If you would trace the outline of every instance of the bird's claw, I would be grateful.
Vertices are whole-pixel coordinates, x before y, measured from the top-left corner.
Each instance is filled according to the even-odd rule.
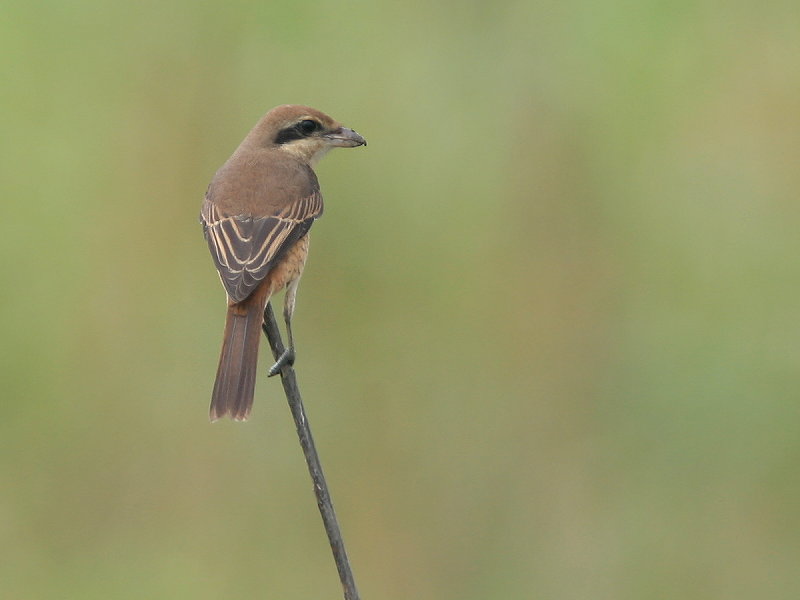
[[[277,360],[270,368],[268,372],[268,378],[277,375],[282,369],[286,365],[290,366],[294,365],[295,357],[294,347],[290,347],[285,349],[281,356]]]

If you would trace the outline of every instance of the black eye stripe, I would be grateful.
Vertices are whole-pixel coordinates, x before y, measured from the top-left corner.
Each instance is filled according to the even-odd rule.
[[[305,136],[292,127],[281,130],[275,140],[275,144],[283,144],[295,140],[304,138]]]
[[[282,144],[295,140],[301,139],[308,136],[322,128],[321,124],[319,122],[309,119],[304,119],[297,123],[280,131],[275,139],[275,143]]]

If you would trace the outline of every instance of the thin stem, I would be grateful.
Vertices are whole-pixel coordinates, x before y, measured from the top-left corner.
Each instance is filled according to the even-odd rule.
[[[293,367],[285,363],[280,370],[281,378],[289,406],[293,416],[299,439],[313,483],[318,506],[330,544],[343,589],[345,600],[359,600],[359,597],[333,506],[302,401]],[[279,329],[270,303],[265,307],[263,329],[267,338],[276,361],[283,353],[284,348]]]

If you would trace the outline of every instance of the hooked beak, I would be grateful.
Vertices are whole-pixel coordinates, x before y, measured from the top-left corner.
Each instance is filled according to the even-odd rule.
[[[353,130],[345,127],[341,127],[338,129],[326,134],[323,136],[331,146],[338,147],[349,147],[366,146],[367,144],[366,140],[360,135]]]

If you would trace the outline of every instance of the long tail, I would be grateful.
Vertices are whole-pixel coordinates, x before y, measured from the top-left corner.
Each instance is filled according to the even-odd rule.
[[[262,330],[263,314],[268,296],[259,289],[241,303],[230,305],[228,308],[222,348],[210,409],[210,418],[213,422],[227,415],[235,420],[244,421],[249,417],[253,405],[257,365],[259,343]]]

